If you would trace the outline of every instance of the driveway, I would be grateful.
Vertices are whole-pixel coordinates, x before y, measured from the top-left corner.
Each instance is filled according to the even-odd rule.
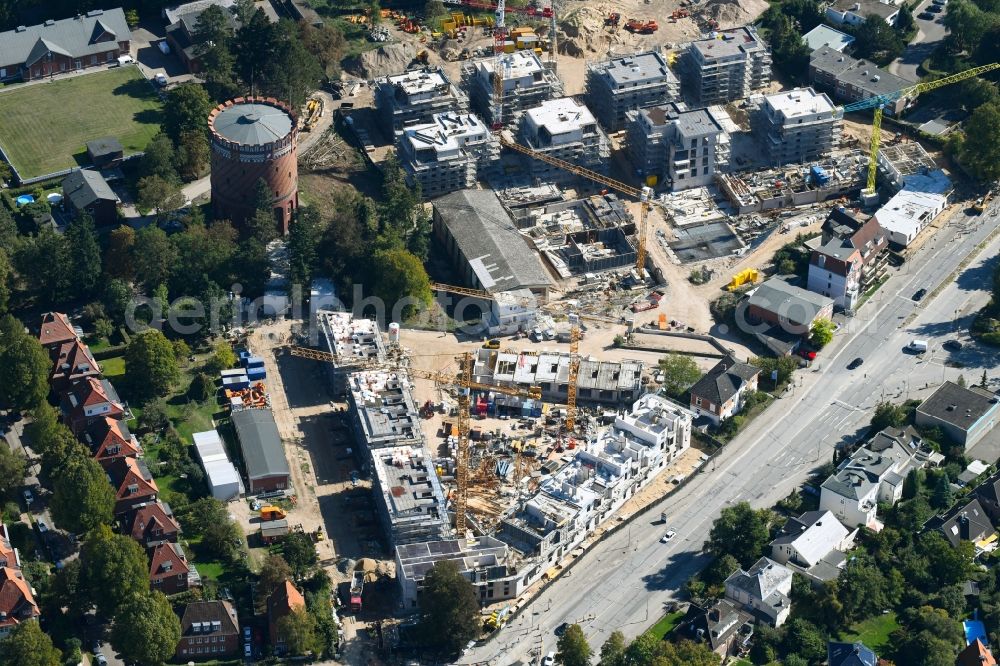
[[[913,12],[914,19],[918,28],[917,34],[899,57],[888,66],[888,71],[907,80],[915,82],[919,80],[918,68],[922,62],[928,58],[948,32],[943,22],[947,10],[935,15],[932,20],[918,19],[918,15],[932,5],[931,0],[927,0],[919,5]]]
[[[170,85],[194,79],[195,77],[187,71],[180,59],[173,53],[165,54],[160,51],[159,44],[165,38],[165,30],[162,24],[143,22],[132,32],[131,50],[141,70],[146,77],[151,80],[159,73],[164,73],[169,79]]]

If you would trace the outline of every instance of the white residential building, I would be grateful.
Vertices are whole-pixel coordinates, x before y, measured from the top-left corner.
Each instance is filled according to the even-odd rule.
[[[536,106],[546,100],[561,96],[563,89],[562,83],[553,71],[547,68],[533,51],[526,49],[501,56],[502,84],[501,104],[504,123],[510,122],[518,112]],[[489,125],[493,125],[494,69],[494,59],[491,57],[462,66],[463,85],[468,92],[472,107]]]
[[[904,189],[898,192],[875,213],[874,217],[886,232],[890,243],[897,249],[905,248],[947,207],[947,197],[943,195],[908,190]]]
[[[768,86],[771,79],[771,56],[767,45],[759,36],[755,28],[751,25],[724,32],[713,32],[708,38],[692,42],[682,55],[680,63],[687,91],[701,105],[721,104],[748,97],[754,91]]]
[[[435,69],[429,68],[405,72],[380,79],[376,84],[374,99],[378,115],[384,129],[390,137],[410,126],[430,122],[434,114],[447,112],[464,113],[468,111],[468,97],[451,83],[441,67]]]
[[[431,122],[407,127],[398,138],[398,148],[399,158],[410,185],[420,184],[422,195],[426,198],[432,198],[458,190],[473,187],[499,159],[500,146],[498,140],[482,121],[472,114],[440,113],[433,116]]]
[[[840,143],[843,121],[842,115],[825,93],[818,93],[811,88],[800,88],[771,94],[764,97],[759,111],[753,114],[752,123],[756,132],[761,136],[772,163],[778,165],[816,161],[830,154]]]
[[[763,557],[746,571],[739,569],[728,577],[725,582],[725,598],[743,606],[745,610],[774,627],[780,627],[787,619],[791,609],[790,595],[793,575],[792,571],[767,557]]]
[[[679,97],[680,83],[668,66],[666,59],[657,50],[616,57],[604,61],[588,64],[586,74],[586,96],[588,104],[607,132],[615,132],[625,128],[627,111],[668,103]]]
[[[857,530],[847,530],[831,511],[808,511],[797,517],[790,518],[783,527],[781,533],[771,543],[771,559],[777,562],[800,570],[805,574],[820,580],[834,579],[845,562],[844,553],[852,548]]]
[[[873,14],[885,20],[889,25],[894,26],[900,10],[901,3],[893,2],[883,2],[879,0],[836,0],[825,9],[825,16],[827,20],[837,25],[859,26],[864,23],[868,16]]]
[[[544,154],[602,173],[606,172],[610,155],[610,143],[607,136],[587,107],[569,96],[546,101],[522,113],[518,134],[521,144]],[[578,178],[575,174],[533,158],[525,158],[525,165],[531,176],[543,182],[572,183]]]

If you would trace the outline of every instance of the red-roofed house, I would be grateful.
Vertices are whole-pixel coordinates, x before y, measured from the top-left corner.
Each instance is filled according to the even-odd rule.
[[[997,666],[997,662],[987,646],[983,644],[981,640],[977,638],[974,642],[970,644],[958,654],[956,661],[956,666]]]
[[[125,417],[125,408],[111,383],[104,379],[90,377],[76,382],[61,395],[61,408],[64,422],[78,438],[93,422],[105,417],[120,419]]]
[[[228,601],[196,601],[186,605],[181,621],[181,637],[174,656],[177,660],[202,659],[238,656],[241,650],[242,642],[236,611]]]
[[[285,642],[283,637],[279,635],[278,628],[279,621],[294,610],[305,607],[305,601],[302,595],[288,579],[278,586],[268,599],[268,619],[270,638],[272,648],[276,654],[282,654],[285,650]]]
[[[3,566],[0,570],[0,638],[6,636],[15,627],[23,622],[39,618],[40,613],[39,608],[33,596],[33,592],[19,569]]]
[[[169,505],[159,501],[141,505],[129,512],[123,522],[126,533],[141,545],[148,550],[168,542],[176,543],[180,529]]]
[[[149,576],[151,588],[162,592],[168,596],[188,590],[191,586],[200,586],[200,578],[194,568],[189,565],[181,545],[167,542],[158,546],[152,551]]]
[[[50,388],[58,393],[64,390],[76,381],[91,377],[100,377],[101,369],[87,345],[81,341],[75,340],[50,348],[50,357],[52,364],[49,380]]]
[[[114,512],[116,516],[123,515],[145,503],[151,503],[156,501],[158,494],[158,488],[154,479],[143,461],[135,458],[122,457],[114,460],[108,466],[106,470],[111,483],[116,490],[116,503]]]
[[[6,567],[20,569],[21,566],[17,549],[13,547],[10,540],[7,526],[0,524],[0,567]]]
[[[129,430],[125,421],[109,417],[102,417],[90,425],[81,437],[84,444],[88,446],[93,457],[106,469],[116,459],[123,457],[135,458],[142,453],[142,448],[138,440]]]
[[[39,336],[39,343],[45,348],[50,350],[61,345],[78,339],[76,331],[65,314],[54,312],[50,312],[42,315]]]

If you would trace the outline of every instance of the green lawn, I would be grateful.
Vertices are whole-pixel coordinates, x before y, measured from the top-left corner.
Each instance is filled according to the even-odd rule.
[[[123,356],[116,356],[99,362],[104,375],[107,379],[113,383],[119,380],[119,378],[125,374],[125,360]]]
[[[23,178],[34,177],[88,163],[84,144],[90,140],[112,135],[121,142],[127,155],[142,151],[150,140],[159,130],[162,112],[158,96],[136,67],[129,66],[80,75],[48,82],[17,86],[0,91],[0,144]]]
[[[683,611],[678,611],[666,615],[645,632],[661,640],[676,627],[685,615]]]
[[[883,648],[888,646],[891,633],[899,628],[895,612],[882,614],[851,626],[851,631],[842,634],[840,639],[846,642],[860,641],[879,654],[883,653]]]
[[[197,561],[194,562],[196,570],[203,579],[213,580],[217,580],[226,573],[226,568],[221,562],[203,562]]]

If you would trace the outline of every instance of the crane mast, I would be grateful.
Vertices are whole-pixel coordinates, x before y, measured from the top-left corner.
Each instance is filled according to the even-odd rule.
[[[506,10],[505,5],[505,0],[498,0],[495,12],[495,21],[493,33],[494,41],[494,77],[493,84],[494,90],[492,127],[496,130],[503,127],[503,105],[502,101],[504,89],[504,47],[507,35],[505,19]]]

